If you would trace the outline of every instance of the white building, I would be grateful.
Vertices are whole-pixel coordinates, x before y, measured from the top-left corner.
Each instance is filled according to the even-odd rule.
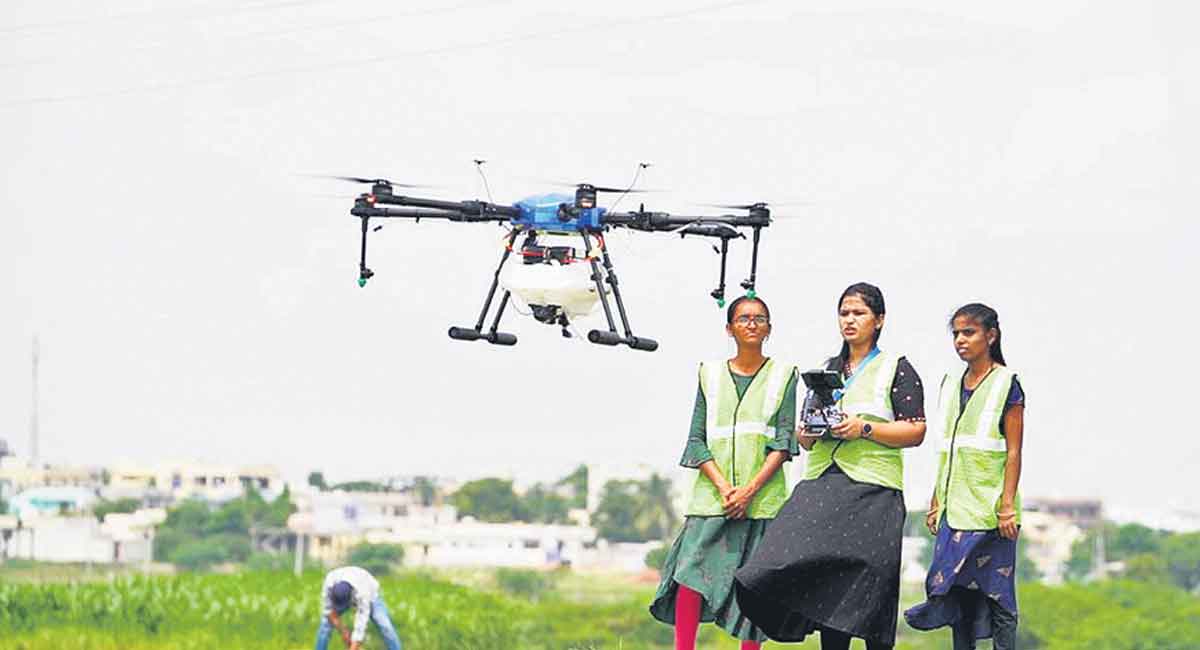
[[[80,514],[89,512],[99,498],[94,489],[74,486],[42,486],[27,489],[12,497],[8,505],[9,513],[22,519],[40,516],[53,516],[61,514]]]
[[[406,564],[421,566],[451,567],[460,566],[498,566],[535,568],[579,563],[584,557],[588,548],[595,546],[596,534],[594,529],[571,525],[516,523],[488,523],[465,520],[457,522],[415,523],[398,526],[389,531],[379,531],[367,535],[367,541],[375,543],[396,543],[406,547]]]
[[[284,484],[277,469],[269,466],[241,466],[229,464],[215,464],[175,462],[152,466],[121,464],[112,467],[105,493],[115,498],[122,496],[140,497],[150,493],[164,493],[176,501],[192,498],[200,498],[213,502],[222,502],[241,497],[249,487],[255,489],[266,499],[273,499],[283,491]]]
[[[1051,514],[1046,512],[1025,510],[1022,514],[1021,534],[1027,543],[1026,550],[1029,558],[1035,565],[1042,576],[1042,580],[1048,584],[1058,584],[1063,581],[1066,563],[1070,558],[1072,545],[1085,534],[1083,529],[1068,516]]]
[[[44,562],[118,563],[125,564],[150,562],[152,555],[154,526],[165,518],[165,511],[158,510],[116,516],[111,514],[103,523],[97,522],[93,516],[60,516],[0,517],[0,557],[7,559],[25,559]]]
[[[406,550],[405,564],[419,566],[486,566],[543,567],[578,562],[596,542],[595,530],[584,526],[516,523],[485,523],[467,519],[460,522],[453,506],[420,506],[412,493],[339,492],[297,493],[294,498],[299,510],[288,519],[288,529],[305,537],[308,556],[329,566],[343,562],[352,547],[363,542],[401,544]]]
[[[19,492],[32,488],[45,486],[97,488],[102,484],[103,472],[100,468],[92,467],[48,466],[34,466],[26,459],[14,456],[0,456],[0,498],[7,499]]]

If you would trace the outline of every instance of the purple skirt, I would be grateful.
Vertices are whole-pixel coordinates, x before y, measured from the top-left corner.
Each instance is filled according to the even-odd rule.
[[[1015,616],[1017,612],[1015,588],[1016,556],[1017,541],[1003,538],[998,530],[980,531],[958,531],[951,529],[943,518],[936,537],[933,558],[926,581],[926,601],[907,610],[904,615],[909,625],[915,629],[929,630],[958,623],[966,615],[972,615],[976,638],[988,638],[992,636],[991,621],[986,607],[971,607],[972,602],[980,596],[990,598]]]

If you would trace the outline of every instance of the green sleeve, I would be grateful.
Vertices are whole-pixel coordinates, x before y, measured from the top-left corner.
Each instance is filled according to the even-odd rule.
[[[679,465],[690,468],[697,468],[702,464],[714,458],[707,444],[706,435],[707,405],[702,388],[698,385],[697,394],[687,441]]]
[[[797,391],[796,376],[794,372],[785,388],[783,401],[775,417],[776,434],[774,439],[767,444],[767,451],[784,451],[788,453],[788,461],[799,453],[799,445],[795,435]]]

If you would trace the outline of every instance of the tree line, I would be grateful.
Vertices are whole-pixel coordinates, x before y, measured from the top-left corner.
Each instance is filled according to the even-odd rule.
[[[244,495],[215,507],[201,499],[187,499],[169,510],[165,522],[157,528],[154,544],[154,558],[158,561],[165,561],[187,569],[204,569],[217,564],[236,562],[273,563],[273,559],[256,557],[251,546],[250,528],[285,528],[288,516],[296,511],[296,506],[292,503],[289,489],[285,488],[274,500],[267,501],[254,489],[247,489]]]
[[[587,508],[588,478],[586,466],[581,465],[556,482],[535,484],[521,496],[515,492],[511,479],[485,478],[466,483],[450,496],[450,501],[456,508],[460,517],[469,517],[486,522],[569,523],[569,510]],[[590,513],[591,525],[596,528],[598,536],[612,542],[642,542],[667,538],[679,524],[673,504],[670,480],[657,474],[642,480],[614,480],[604,483],[595,510]]]
[[[1073,544],[1066,575],[1069,580],[1080,581],[1090,578],[1097,563],[1097,550],[1103,548],[1106,562],[1119,562],[1123,563],[1122,576],[1142,582],[1173,585],[1190,592],[1200,589],[1200,532],[1178,533],[1153,529],[1137,523],[1120,525],[1110,522],[1105,522],[1091,530]]]

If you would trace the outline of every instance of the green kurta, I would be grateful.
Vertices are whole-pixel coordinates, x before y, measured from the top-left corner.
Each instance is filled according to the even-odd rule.
[[[661,572],[662,579],[649,611],[658,621],[674,625],[677,587],[682,584],[703,596],[701,622],[713,622],[733,636],[742,640],[763,641],[767,638],[742,615],[733,592],[733,574],[753,551],[762,537],[770,520],[764,519],[730,520],[720,516],[712,517],[689,516],[668,554]],[[767,446],[768,451],[785,451],[789,459],[799,451],[795,436],[796,382],[793,376],[785,387],[783,403],[773,422],[777,431],[776,437]],[[706,443],[706,402],[702,391],[698,389],[691,427],[681,462],[684,467],[696,468],[712,458]],[[734,374],[733,378],[740,398],[751,384],[752,377]]]

